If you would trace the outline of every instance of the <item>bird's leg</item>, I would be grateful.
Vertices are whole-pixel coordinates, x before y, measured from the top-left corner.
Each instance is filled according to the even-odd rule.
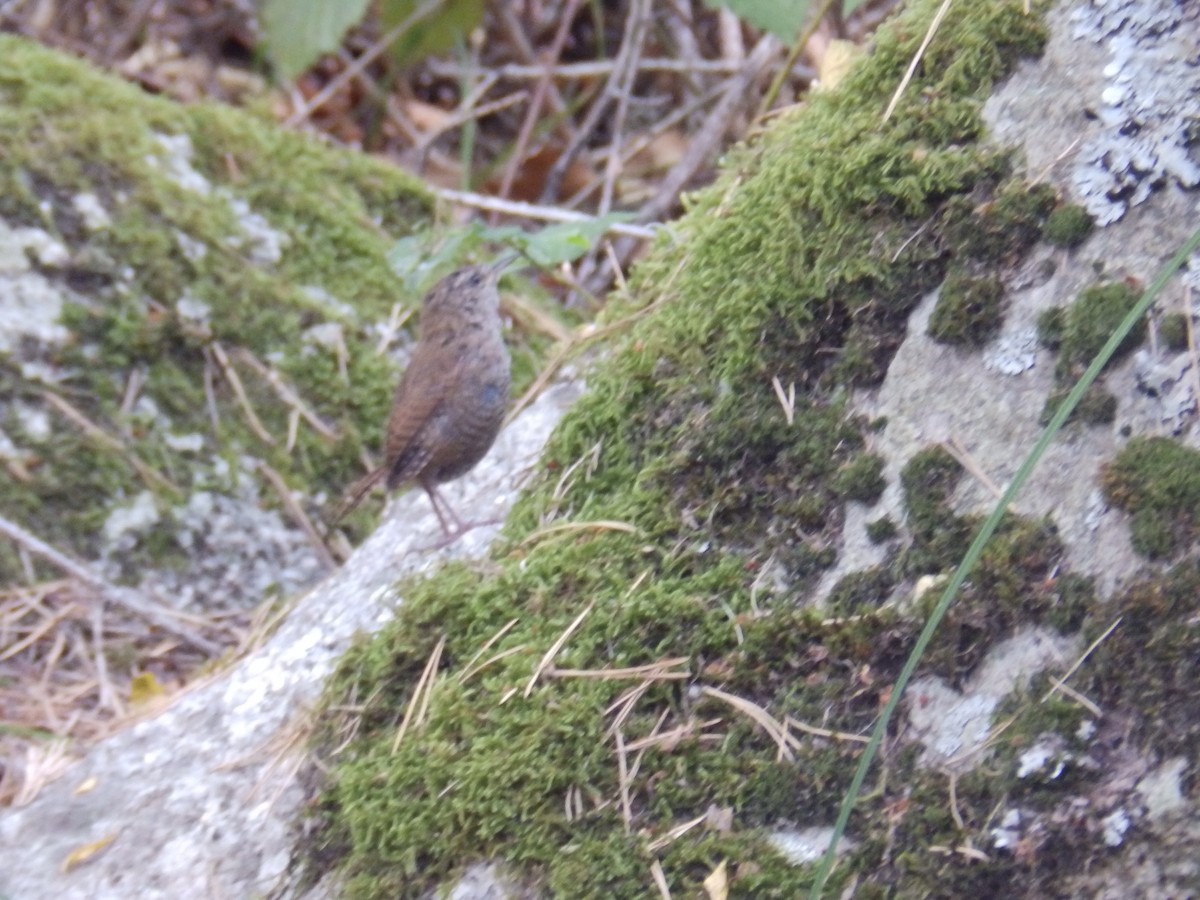
[[[452,541],[465,532],[468,528],[438,490],[436,484],[432,482],[422,483],[447,540]],[[447,513],[453,524],[453,529],[447,523]]]
[[[426,492],[443,531],[443,538],[431,545],[421,549],[432,550],[441,549],[458,540],[465,532],[482,525],[496,524],[502,520],[472,521],[466,522],[461,519],[433,482],[420,482]]]

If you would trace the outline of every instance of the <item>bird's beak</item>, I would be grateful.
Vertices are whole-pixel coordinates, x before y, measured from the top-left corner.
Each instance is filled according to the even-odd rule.
[[[521,255],[515,251],[508,251],[504,253],[492,263],[486,267],[488,277],[498,279],[505,269]]]

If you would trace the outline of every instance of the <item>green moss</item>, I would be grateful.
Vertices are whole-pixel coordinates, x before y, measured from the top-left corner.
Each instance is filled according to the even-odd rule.
[[[841,498],[872,505],[879,497],[887,485],[883,474],[885,461],[880,455],[872,453],[860,453],[841,468],[833,478],[833,490]]]
[[[896,117],[881,125],[879,114],[924,35],[935,3],[919,0],[879,33],[876,50],[837,91],[814,97],[802,112],[777,120],[758,143],[731,151],[719,182],[687,200],[690,210],[637,268],[628,298],[612,300],[606,318],[624,323],[607,361],[589,376],[589,391],[555,431],[536,478],[505,526],[506,545],[479,571],[457,566],[405,589],[406,601],[393,624],[349,654],[330,693],[333,704],[355,697],[354,738],[334,763],[326,796],[329,846],[366,896],[422,894],[469,859],[505,858],[536,885],[577,896],[642,897],[649,889],[644,841],[715,806],[736,809],[734,831],[690,834],[664,850],[663,867],[674,895],[691,896],[719,859],[729,859],[747,896],[797,896],[809,870],[784,866],[762,839],[780,817],[829,818],[841,798],[858,745],[801,739],[790,762],[754,722],[702,687],[716,687],[758,704],[773,716],[866,731],[920,627],[889,609],[837,623],[793,602],[834,557],[844,496],[878,488],[865,447],[871,424],[847,415],[845,386],[880,378],[903,337],[907,314],[943,278],[948,263],[940,212],[947,199],[1004,181],[1008,160],[973,143],[983,132],[979,101],[1020,54],[1040,47],[1042,26],[1013,2],[952,7]],[[545,650],[590,606],[554,662],[559,668],[609,668],[686,657],[692,689],[661,681],[639,695],[620,727],[624,741],[683,726],[680,739],[647,748],[629,791],[635,841],[625,835],[611,707],[632,688],[626,680],[543,676],[526,698],[524,685]],[[447,638],[428,720],[391,751],[399,720],[431,648],[443,632]],[[625,523],[638,533],[596,527],[536,536],[536,528],[559,521]],[[470,659],[513,618],[520,620],[485,650],[486,669],[463,678]],[[786,414],[771,385],[774,377],[797,397]],[[329,710],[328,747],[341,743],[337,712]],[[579,817],[563,814],[573,797],[582,799]]]
[[[876,609],[887,600],[894,586],[893,574],[888,567],[881,566],[844,576],[834,587],[827,601],[826,605],[833,615],[855,614]]]
[[[983,192],[956,197],[948,203],[945,215],[945,236],[956,256],[967,262],[991,266],[1015,261],[1041,235],[1043,226],[1056,202],[1055,190],[1047,184],[1032,185],[1013,179],[1001,183],[990,196]]]
[[[1184,314],[1176,312],[1165,314],[1159,324],[1159,335],[1167,349],[1178,353],[1188,348],[1188,322]]]
[[[1061,346],[1066,325],[1066,311],[1064,307],[1058,306],[1051,306],[1040,313],[1037,322],[1037,329],[1039,342],[1048,349],[1056,350]]]
[[[1004,288],[999,279],[992,277],[972,277],[960,272],[954,272],[943,282],[938,302],[931,315],[928,327],[928,334],[939,342],[954,345],[982,345],[997,334],[1002,323],[1004,310]]]
[[[897,527],[894,521],[889,517],[885,516],[867,523],[866,528],[866,532],[871,542],[875,544],[883,543],[895,537],[897,533]]]
[[[937,527],[949,504],[949,500],[963,473],[961,465],[940,445],[933,445],[914,454],[901,472],[901,484],[910,526],[915,530]]]
[[[1135,436],[1103,470],[1101,478],[1102,489],[1109,502],[1131,514],[1131,537],[1135,551],[1152,558],[1171,557],[1188,548],[1200,533],[1200,452],[1169,438]]]
[[[1089,364],[1137,301],[1138,292],[1126,282],[1110,282],[1094,285],[1084,290],[1066,312],[1063,326],[1060,354],[1060,368],[1071,372],[1080,371]],[[1114,361],[1137,346],[1144,339],[1146,327],[1144,317],[1135,326],[1117,348],[1113,356]]]
[[[1200,744],[1200,693],[1195,689],[1200,677],[1200,630],[1192,625],[1200,611],[1200,563],[1193,559],[1179,563],[1167,572],[1133,585],[1113,602],[1096,607],[1089,620],[1083,637],[1089,641],[1096,639],[1118,619],[1120,623],[1097,648],[1076,687],[1110,714],[1120,716],[1138,748],[1152,749],[1158,759],[1180,754],[1196,764],[1196,749]]]
[[[1111,424],[1115,419],[1117,407],[1117,398],[1100,383],[1092,383],[1068,418],[1067,422],[1080,421],[1089,425]],[[1047,424],[1070,392],[1070,387],[1065,385],[1055,389],[1048,398],[1039,418],[1040,425]]]
[[[1091,233],[1094,227],[1094,221],[1090,214],[1081,206],[1074,204],[1065,204],[1054,209],[1047,218],[1044,229],[1044,238],[1050,244],[1071,250],[1080,245]]]
[[[1026,519],[1011,515],[1005,517],[993,538],[985,547],[970,580],[948,612],[923,660],[923,665],[956,683],[965,679],[994,645],[998,635],[1011,634],[1017,627],[1065,618],[1061,613],[1063,602],[1050,576],[1062,562],[1064,551],[1052,522]],[[964,541],[976,530],[977,522],[968,520]],[[938,592],[929,592],[921,601],[930,605],[936,601]]]

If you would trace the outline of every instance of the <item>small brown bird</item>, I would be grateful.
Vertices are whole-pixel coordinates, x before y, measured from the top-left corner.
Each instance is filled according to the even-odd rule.
[[[437,485],[464,475],[482,459],[493,444],[504,417],[510,386],[510,358],[502,336],[497,284],[501,270],[512,260],[511,254],[491,264],[463,267],[440,280],[422,301],[419,339],[395,393],[386,433],[385,459],[382,465],[354,483],[336,515],[338,520],[358,506],[370,490],[382,480],[390,491],[406,483],[417,482],[426,492],[447,538],[455,538],[466,527],[438,491]]]

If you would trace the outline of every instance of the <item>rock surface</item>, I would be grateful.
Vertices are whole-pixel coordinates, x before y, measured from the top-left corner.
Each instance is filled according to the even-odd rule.
[[[15,898],[171,898],[263,895],[280,888],[295,868],[294,827],[306,795],[296,776],[303,749],[305,717],[324,681],[353,637],[386,621],[399,598],[392,587],[399,578],[428,570],[448,557],[477,557],[485,551],[499,526],[479,526],[450,547],[434,552],[420,549],[441,533],[425,495],[415,490],[396,500],[378,529],[341,569],[303,596],[264,645],[223,672],[190,687],[165,710],[100,743],[27,806],[0,813],[0,896]],[[449,499],[475,519],[502,519],[555,423],[579,390],[578,383],[564,382],[550,388],[502,433],[490,455],[469,475],[445,489]],[[64,874],[63,865],[72,853],[99,840],[112,842],[92,861]]]

